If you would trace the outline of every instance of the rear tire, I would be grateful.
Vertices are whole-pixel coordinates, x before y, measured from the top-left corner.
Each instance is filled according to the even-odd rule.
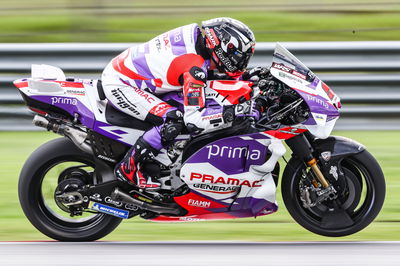
[[[338,200],[331,201],[327,200],[312,208],[305,208],[300,198],[300,194],[299,189],[301,181],[302,171],[306,168],[303,162],[293,158],[292,157],[285,169],[282,180],[282,196],[286,207],[293,219],[306,229],[319,235],[335,237],[351,235],[361,230],[370,224],[379,213],[384,202],[385,194],[385,180],[381,169],[378,163],[375,159],[368,151],[365,150],[357,154],[344,158],[341,164],[344,171],[348,187],[347,196],[342,202]],[[331,210],[335,211],[338,210],[342,214],[334,214]],[[330,218],[326,215],[338,215]]]
[[[114,230],[120,223],[122,219],[101,213],[99,213],[84,219],[74,220],[70,218],[62,217],[52,210],[46,202],[42,186],[44,178],[49,171],[58,165],[65,162],[75,162],[81,165],[83,164],[94,169],[94,160],[92,156],[81,151],[67,138],[58,138],[44,144],[34,151],[25,163],[20,175],[18,188],[20,204],[26,216],[32,224],[41,232],[51,238],[62,241],[93,241],[102,238]]]

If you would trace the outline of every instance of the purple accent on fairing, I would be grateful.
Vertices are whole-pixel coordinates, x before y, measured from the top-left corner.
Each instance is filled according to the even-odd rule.
[[[266,161],[266,157],[268,153],[268,148],[257,141],[251,140],[243,140],[238,136],[218,140],[209,144],[198,151],[189,158],[185,163],[209,163],[221,171],[228,175],[238,174],[239,173],[248,172],[250,165],[261,165]]]
[[[99,121],[95,121],[93,128],[93,130],[102,135],[115,140],[120,141],[120,136],[107,131],[101,128],[102,127],[108,127],[112,126],[112,125]]]
[[[111,132],[121,135],[126,134],[128,133],[119,129],[117,130],[112,130]]]
[[[304,100],[307,104],[311,112],[323,114],[325,114],[329,116],[339,116],[339,111],[333,105],[328,103],[328,100],[318,95],[312,95],[303,91],[295,89]]]
[[[246,197],[244,198],[240,198],[236,199],[234,204],[232,204],[228,212],[225,208],[216,208],[212,209],[212,208],[206,209],[216,213],[224,212],[237,218],[241,218],[261,216],[263,215],[272,213],[277,211],[278,207],[275,203],[272,203],[264,199],[260,199],[251,197]]]
[[[232,211],[228,213],[241,218],[247,217],[253,217],[270,213],[275,212],[277,211],[278,207],[275,203],[272,203],[264,199],[260,199],[251,197],[247,197],[243,198],[238,198],[235,202],[230,209]],[[264,211],[268,213],[260,213]]]
[[[191,189],[191,192],[201,197],[217,203],[222,205],[226,205],[226,207],[228,207],[232,204],[229,204],[223,201],[224,200],[226,200],[234,198],[234,195],[233,197],[231,196],[226,198],[220,199],[216,199],[212,197],[208,196],[193,189]]]
[[[56,96],[31,96],[31,98],[41,102],[47,103],[54,106],[58,107],[64,110],[73,116],[78,113],[79,117],[78,118],[83,125],[89,128],[93,128],[93,125],[95,120],[93,112],[91,111],[82,103],[76,98],[72,97]]]
[[[247,136],[250,137],[254,139],[271,139],[271,136],[259,133],[250,133],[252,134],[241,135],[241,137]]]
[[[211,201],[215,202],[222,205],[224,205],[227,207],[215,208],[209,208],[206,210],[216,213],[220,213],[225,212],[229,214],[238,218],[253,217],[268,214],[277,211],[278,207],[275,203],[272,203],[264,199],[261,199],[250,197],[239,198],[235,199],[233,204],[228,204],[222,200],[225,200],[235,198],[235,196],[224,199],[216,199],[198,192],[192,189],[191,192]]]
[[[317,77],[315,77],[312,83],[306,86],[308,87],[315,90],[318,85],[320,81]]]
[[[317,124],[315,120],[311,114],[310,114],[308,118],[305,122],[301,123],[304,125],[315,125]]]
[[[169,32],[169,37],[171,44],[172,53],[176,56],[182,55],[187,53],[183,35],[182,31],[182,27],[178,28]]]

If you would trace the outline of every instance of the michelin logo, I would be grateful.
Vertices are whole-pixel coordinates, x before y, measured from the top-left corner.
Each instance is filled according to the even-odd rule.
[[[91,208],[93,210],[108,214],[121,218],[126,219],[128,219],[129,213],[128,211],[123,210],[109,206],[98,203],[94,203]]]

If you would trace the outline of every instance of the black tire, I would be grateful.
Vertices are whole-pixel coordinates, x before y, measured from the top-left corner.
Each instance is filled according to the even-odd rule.
[[[77,162],[94,167],[93,156],[87,154],[78,149],[68,138],[59,138],[41,145],[38,149],[33,152],[24,165],[20,175],[18,188],[20,204],[26,216],[32,224],[41,232],[51,238],[62,241],[93,241],[102,238],[114,230],[120,223],[122,219],[115,217],[100,213],[81,221],[72,222],[67,219],[62,219],[49,209],[43,198],[42,189],[42,181],[48,171],[54,166],[60,163],[70,161]]]
[[[378,163],[375,159],[368,151],[365,150],[357,154],[344,158],[341,164],[348,186],[348,195],[345,203],[341,202],[343,206],[335,205],[342,212],[336,216],[329,217],[327,216],[332,205],[326,206],[324,211],[324,202],[312,208],[305,208],[300,198],[299,186],[301,181],[302,170],[306,168],[304,164],[298,160],[291,158],[286,167],[283,175],[281,187],[283,200],[287,209],[294,220],[306,229],[317,234],[325,236],[336,237],[351,235],[361,230],[370,224],[376,217],[379,213],[383,205],[385,196],[385,182],[383,173]],[[331,220],[331,223],[326,223],[327,218]],[[334,200],[336,205],[339,200]]]

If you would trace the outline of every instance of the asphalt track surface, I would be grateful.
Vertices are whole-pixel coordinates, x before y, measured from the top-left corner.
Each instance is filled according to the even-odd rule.
[[[263,265],[285,265],[308,266],[312,265],[331,266],[339,266],[400,265],[400,242],[278,242],[260,243],[238,242],[101,242],[79,243],[43,242],[0,242],[0,265],[4,266],[9,265],[66,265],[70,266],[85,265],[107,266],[122,265],[155,265],[165,266],[216,265],[221,266],[230,265],[254,266]]]

